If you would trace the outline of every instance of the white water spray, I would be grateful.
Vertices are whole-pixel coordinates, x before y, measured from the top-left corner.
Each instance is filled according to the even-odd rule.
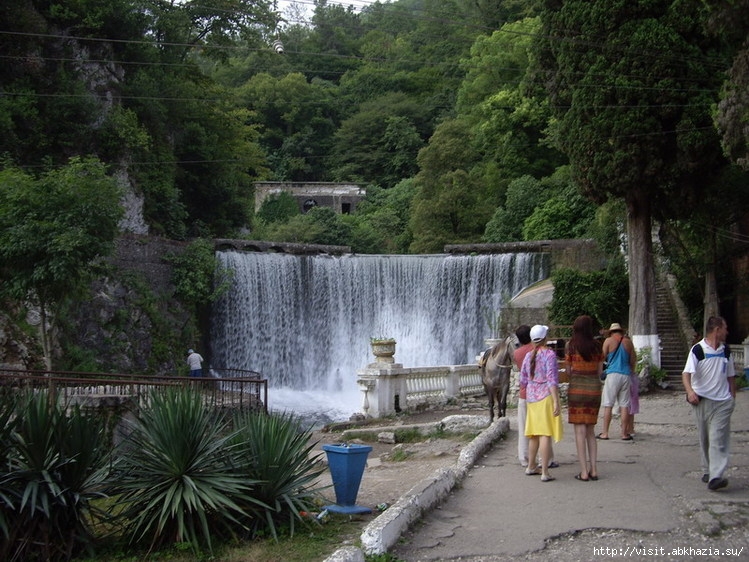
[[[231,289],[215,304],[211,334],[212,366],[259,371],[269,380],[269,404],[272,409],[290,410],[308,416],[314,412],[319,421],[347,419],[350,414],[360,410],[361,395],[356,384],[356,372],[374,360],[368,345],[371,337],[393,337],[397,342],[395,361],[407,367],[472,363],[484,346],[483,339],[489,335],[485,314],[496,314],[505,302],[529,285],[547,276],[547,261],[542,254],[512,254],[465,256],[306,256],[228,251],[217,254],[222,266],[235,272]]]

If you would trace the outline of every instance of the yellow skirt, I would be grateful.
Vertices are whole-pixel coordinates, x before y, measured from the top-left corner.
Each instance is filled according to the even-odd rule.
[[[553,416],[553,400],[551,396],[548,397],[538,402],[527,402],[527,414],[525,426],[525,434],[527,437],[540,436],[551,436],[555,442],[559,442],[563,436],[563,427],[561,415]]]

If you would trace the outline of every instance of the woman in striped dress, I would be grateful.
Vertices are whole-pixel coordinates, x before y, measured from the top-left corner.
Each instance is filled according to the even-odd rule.
[[[578,316],[573,325],[573,334],[567,345],[565,356],[566,367],[570,377],[568,392],[568,422],[574,425],[576,448],[581,471],[574,477],[581,481],[598,480],[597,463],[597,443],[595,433],[595,425],[598,419],[601,400],[602,387],[600,379],[604,358],[599,342],[594,339],[593,330],[593,320],[589,315]]]

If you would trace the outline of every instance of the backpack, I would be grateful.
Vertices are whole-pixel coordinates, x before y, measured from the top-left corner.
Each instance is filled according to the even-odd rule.
[[[704,350],[701,345],[698,343],[692,347],[691,352],[694,354],[698,361],[701,361],[705,359],[705,355]],[[727,360],[730,356],[730,348],[728,344],[724,342],[724,355]]]

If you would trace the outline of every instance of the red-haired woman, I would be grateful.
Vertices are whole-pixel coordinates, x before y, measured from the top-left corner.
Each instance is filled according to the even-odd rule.
[[[594,339],[593,320],[589,315],[578,316],[573,325],[573,334],[566,348],[565,359],[567,371],[570,375],[568,394],[568,422],[574,425],[577,454],[581,471],[574,477],[581,481],[598,480],[597,461],[597,444],[595,432],[595,425],[598,419],[601,400],[602,388],[600,378],[602,372],[604,359],[600,344]]]

